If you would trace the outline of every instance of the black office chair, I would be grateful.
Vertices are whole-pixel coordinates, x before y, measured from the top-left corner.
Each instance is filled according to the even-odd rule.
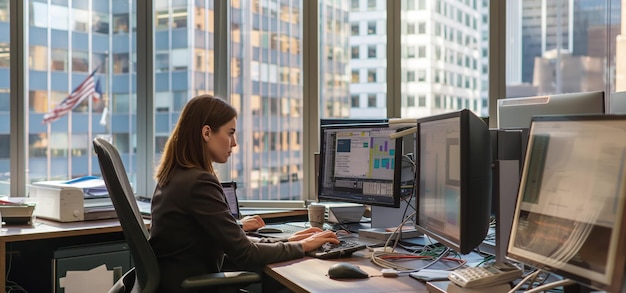
[[[109,293],[136,292],[146,293],[156,291],[159,285],[160,275],[157,259],[148,241],[149,233],[140,213],[124,167],[118,152],[113,145],[100,137],[93,140],[94,149],[98,158],[102,175],[118,217],[125,237],[128,244],[135,267],[130,270],[114,284]],[[251,272],[220,272],[192,277],[183,281],[182,287],[189,291],[209,290],[223,292],[238,292],[240,288],[250,284],[260,282],[261,278],[259,274]]]

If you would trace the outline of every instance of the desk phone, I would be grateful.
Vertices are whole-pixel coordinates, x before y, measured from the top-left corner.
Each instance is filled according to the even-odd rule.
[[[503,262],[484,266],[464,268],[453,271],[447,276],[449,280],[461,287],[470,288],[485,286],[496,285],[509,282],[517,279],[522,275],[522,271],[512,264]]]

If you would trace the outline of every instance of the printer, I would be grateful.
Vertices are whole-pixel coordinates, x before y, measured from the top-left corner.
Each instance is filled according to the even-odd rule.
[[[104,182],[100,179],[90,177],[86,179],[81,177],[79,180],[76,179],[68,181],[45,181],[35,182],[28,186],[29,196],[31,200],[37,203],[34,214],[38,217],[61,222],[71,222],[88,220],[117,218],[116,213],[105,187]]]

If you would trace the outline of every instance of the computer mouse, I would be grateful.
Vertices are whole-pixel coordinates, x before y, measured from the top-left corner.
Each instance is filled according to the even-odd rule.
[[[261,227],[256,230],[257,233],[283,233],[283,231],[281,229],[273,227],[269,227],[265,226],[266,227]]]
[[[334,263],[329,269],[328,272],[328,276],[332,279],[355,279],[368,278],[369,274],[357,266],[353,264],[345,262]]]

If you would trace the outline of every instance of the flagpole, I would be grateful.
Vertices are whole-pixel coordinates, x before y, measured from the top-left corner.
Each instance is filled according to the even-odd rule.
[[[105,84],[105,89],[102,95],[102,101],[104,106],[101,119],[100,118],[99,124],[105,127],[105,132],[112,138],[111,128],[108,121],[111,121],[112,117],[110,117],[109,104],[109,75],[108,68],[109,68],[108,64],[109,60],[108,55],[108,51],[106,51],[105,54],[104,66]],[[111,140],[111,138],[108,139]]]
[[[93,154],[91,140],[93,140],[92,135],[93,137],[93,129],[92,131],[93,123],[92,121],[93,117],[93,98],[89,97],[88,98],[88,136],[87,136],[89,140],[87,146],[89,151],[87,155],[88,156],[87,161],[88,166],[87,175],[92,175],[92,159]],[[94,77],[95,79],[95,75],[94,73]]]
[[[68,114],[68,136],[67,140],[68,146],[67,146],[68,151],[67,155],[68,161],[68,170],[67,168],[68,174],[68,179],[71,179],[72,169],[72,141],[73,129],[72,125],[73,110],[70,110]]]

